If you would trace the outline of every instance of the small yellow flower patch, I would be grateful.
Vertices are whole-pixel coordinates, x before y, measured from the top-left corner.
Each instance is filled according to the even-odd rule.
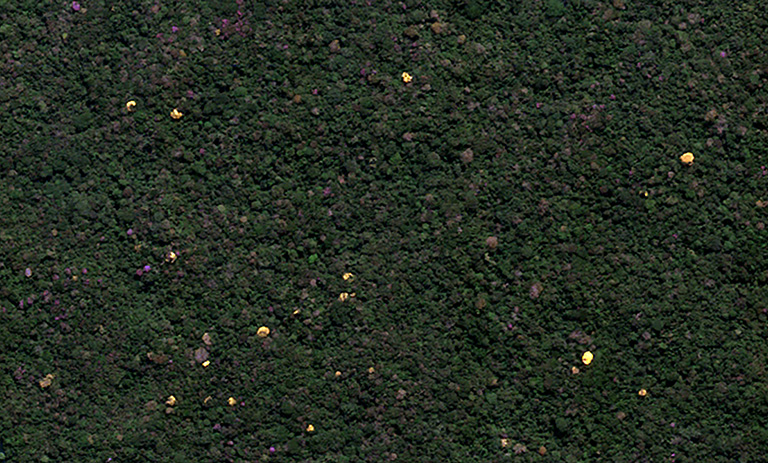
[[[348,281],[350,280],[354,280],[354,275],[351,273],[344,273],[343,275],[343,279]]]
[[[210,361],[208,360],[207,360],[202,363],[203,368],[204,367],[208,367],[210,365]]]
[[[133,100],[126,102],[126,110],[130,112],[134,111],[137,103]]]
[[[647,391],[644,389],[642,389],[638,391],[638,395],[642,397],[645,397],[647,395]]]
[[[585,365],[589,365],[592,361],[594,357],[593,358],[593,354],[589,351],[586,351],[582,356],[582,361]]]
[[[264,326],[263,326],[259,328],[257,332],[257,336],[263,338],[267,337],[270,333],[270,329],[268,327]]]
[[[50,386],[55,375],[51,374],[47,374],[44,379],[40,380],[39,383],[41,388],[45,388]]]
[[[314,432],[315,429],[313,425],[311,424],[309,424],[306,429],[307,432]]]
[[[231,397],[228,400],[228,405],[231,406],[235,406],[237,404],[237,400],[235,398]]]
[[[180,119],[183,115],[183,113],[178,110],[176,108],[171,111],[170,116],[175,120],[176,120]]]
[[[407,72],[403,72],[401,77],[404,83],[408,83],[412,81],[413,77],[408,73]]]
[[[692,163],[694,159],[694,155],[690,152],[685,152],[680,158],[681,162],[688,165],[692,164]]]
[[[169,406],[173,406],[176,405],[177,401],[175,397],[173,396],[169,396],[165,403]]]

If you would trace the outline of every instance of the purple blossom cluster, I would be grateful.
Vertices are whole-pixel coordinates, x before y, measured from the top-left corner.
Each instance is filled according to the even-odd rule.
[[[245,13],[241,9],[244,4],[244,0],[236,0],[238,7],[236,14],[237,16],[232,20],[225,18],[221,20],[221,32],[224,37],[227,37],[233,33],[236,33],[244,37],[251,30]]]
[[[140,277],[144,274],[146,274],[150,272],[151,270],[151,266],[147,264],[141,268],[136,270],[136,276]]]
[[[39,294],[33,294],[24,299],[22,298],[19,302],[18,307],[21,309],[28,308],[34,304],[38,299],[42,299],[43,304],[49,302],[52,296],[52,292],[45,290]],[[80,281],[83,285],[88,286],[90,283],[90,278],[85,278],[79,280],[77,268],[74,272],[70,267],[64,269],[64,273],[67,277],[62,283],[63,287],[66,288],[72,283]],[[54,283],[61,279],[58,274],[54,274],[51,278]],[[32,274],[31,269],[27,268],[24,273],[28,278]],[[85,276],[88,272],[88,268],[84,268],[79,272]],[[57,299],[53,301],[54,306],[59,306],[59,300]],[[97,283],[102,284],[102,278],[97,279]],[[5,307],[1,311],[6,312]]]

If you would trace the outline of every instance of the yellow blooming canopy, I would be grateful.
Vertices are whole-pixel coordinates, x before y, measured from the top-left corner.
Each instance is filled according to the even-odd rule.
[[[136,103],[135,101],[131,100],[126,103],[126,107],[127,111],[131,112],[135,109]]]
[[[405,72],[402,73],[402,78],[403,82],[407,83],[411,82],[413,78],[409,73]]]
[[[689,152],[685,152],[680,158],[681,162],[685,164],[692,164],[694,157],[693,153]]]
[[[166,405],[173,406],[177,403],[177,401],[175,397],[171,395],[172,396],[169,396],[166,402]]]
[[[315,429],[313,425],[311,424],[309,424],[306,429],[307,432],[313,432]]]
[[[268,327],[264,326],[263,326],[258,329],[257,334],[259,337],[264,338],[268,336],[270,332],[270,330]]]
[[[642,397],[646,396],[647,392],[645,389],[642,389],[638,391],[638,395]]]
[[[54,380],[55,375],[51,374],[47,374],[44,379],[40,380],[39,383],[41,388],[45,388],[50,386],[52,383],[53,378]]]
[[[592,361],[594,357],[593,358],[593,354],[589,351],[586,351],[582,356],[582,361],[585,365],[589,365]]]
[[[179,110],[175,108],[175,109],[172,110],[170,114],[171,117],[176,120],[180,119],[183,115]]]
[[[236,405],[237,402],[235,398],[231,397],[228,399],[228,403],[231,407],[232,406]]]

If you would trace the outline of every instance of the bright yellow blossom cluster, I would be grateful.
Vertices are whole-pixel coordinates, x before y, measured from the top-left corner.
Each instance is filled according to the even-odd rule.
[[[43,388],[49,387],[52,383],[53,378],[54,380],[55,375],[51,374],[47,374],[44,379],[40,380],[39,383],[40,387]]]

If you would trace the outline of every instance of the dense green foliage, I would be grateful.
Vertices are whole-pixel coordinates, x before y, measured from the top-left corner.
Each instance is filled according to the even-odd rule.
[[[766,11],[757,2],[538,0],[495,2],[476,0],[348,0],[342,8],[307,0],[134,2],[0,0],[0,301],[1,387],[4,398],[0,461],[248,462],[757,461],[765,452],[767,413],[768,207]],[[587,367],[579,359],[589,349],[595,358]],[[680,163],[681,153],[695,154],[692,165]]]

